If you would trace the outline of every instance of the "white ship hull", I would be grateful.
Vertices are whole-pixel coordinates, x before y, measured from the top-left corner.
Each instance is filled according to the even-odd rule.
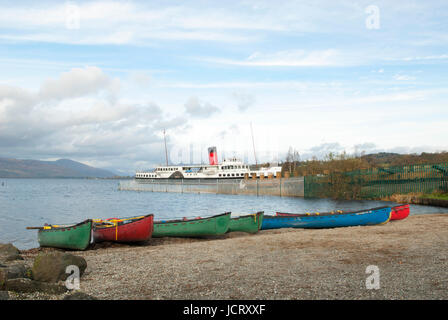
[[[262,175],[266,178],[270,176],[275,177],[281,173],[281,167],[277,167],[263,168],[259,170],[250,170],[248,165],[237,162],[231,164],[228,162],[219,165],[185,166],[163,166],[150,171],[140,171],[136,173],[135,177],[137,180],[152,179],[244,179],[247,174],[250,179],[254,174],[258,179]]]
[[[250,170],[250,167],[242,162],[234,158],[229,160],[224,160],[220,165],[217,161],[216,148],[214,148],[210,153],[210,164],[204,165],[160,166],[152,170],[136,172],[135,179],[139,181],[143,180],[152,179],[156,180],[159,179],[244,179],[246,175],[251,178],[255,175],[256,179],[262,176],[267,177],[271,176],[276,178],[281,172],[281,167],[276,166],[267,168],[262,168],[258,170]]]

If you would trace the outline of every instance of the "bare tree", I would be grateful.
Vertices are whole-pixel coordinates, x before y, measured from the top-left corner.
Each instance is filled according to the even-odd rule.
[[[289,169],[289,173],[293,172],[292,171],[292,163],[294,159],[294,151],[292,147],[290,146],[286,157],[286,161],[288,164]]]
[[[296,165],[298,165],[300,161],[300,155],[298,151],[294,149],[293,153],[293,157],[292,162],[293,160],[293,172],[297,171],[296,170]]]

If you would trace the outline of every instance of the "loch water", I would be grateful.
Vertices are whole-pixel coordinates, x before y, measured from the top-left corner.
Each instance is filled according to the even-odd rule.
[[[307,212],[322,212],[334,210],[358,210],[386,205],[391,206],[396,203],[381,201],[343,201],[327,199],[309,199],[290,197],[239,195],[150,192],[122,191],[118,189],[120,180],[82,179],[10,179],[0,178],[0,243],[12,243],[20,249],[26,249],[38,247],[37,236],[37,230],[26,230],[30,226],[41,226],[46,223],[55,224],[68,224],[80,222],[89,218],[129,217],[153,213],[156,220],[172,219],[186,217],[204,217],[231,211],[233,215],[248,214],[263,211],[267,214],[273,214],[277,211],[302,213]],[[443,208],[415,205],[411,205],[411,214],[448,213],[448,208]]]

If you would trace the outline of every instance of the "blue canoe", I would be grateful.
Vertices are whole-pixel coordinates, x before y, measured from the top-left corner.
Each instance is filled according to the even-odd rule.
[[[391,207],[380,207],[353,212],[346,212],[340,213],[336,212],[305,214],[290,214],[290,216],[279,216],[265,215],[262,224],[261,230],[283,228],[330,228],[355,226],[374,225],[387,223],[390,219],[391,215]]]

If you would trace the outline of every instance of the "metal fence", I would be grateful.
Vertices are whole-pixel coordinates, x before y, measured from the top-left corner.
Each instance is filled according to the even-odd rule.
[[[325,197],[340,198],[363,199],[372,199],[386,197],[395,194],[422,193],[430,193],[436,191],[448,192],[448,163],[441,164],[426,164],[418,165],[398,166],[386,168],[376,168],[343,173],[332,173],[327,175],[313,176],[306,176],[304,179],[304,197]]]
[[[297,178],[267,179],[199,179],[195,180],[185,179],[170,179],[164,180],[148,179],[120,181],[119,190],[143,191],[156,192],[198,193],[234,194],[252,195],[260,196],[267,195],[295,197],[304,197],[304,180],[302,176]]]

